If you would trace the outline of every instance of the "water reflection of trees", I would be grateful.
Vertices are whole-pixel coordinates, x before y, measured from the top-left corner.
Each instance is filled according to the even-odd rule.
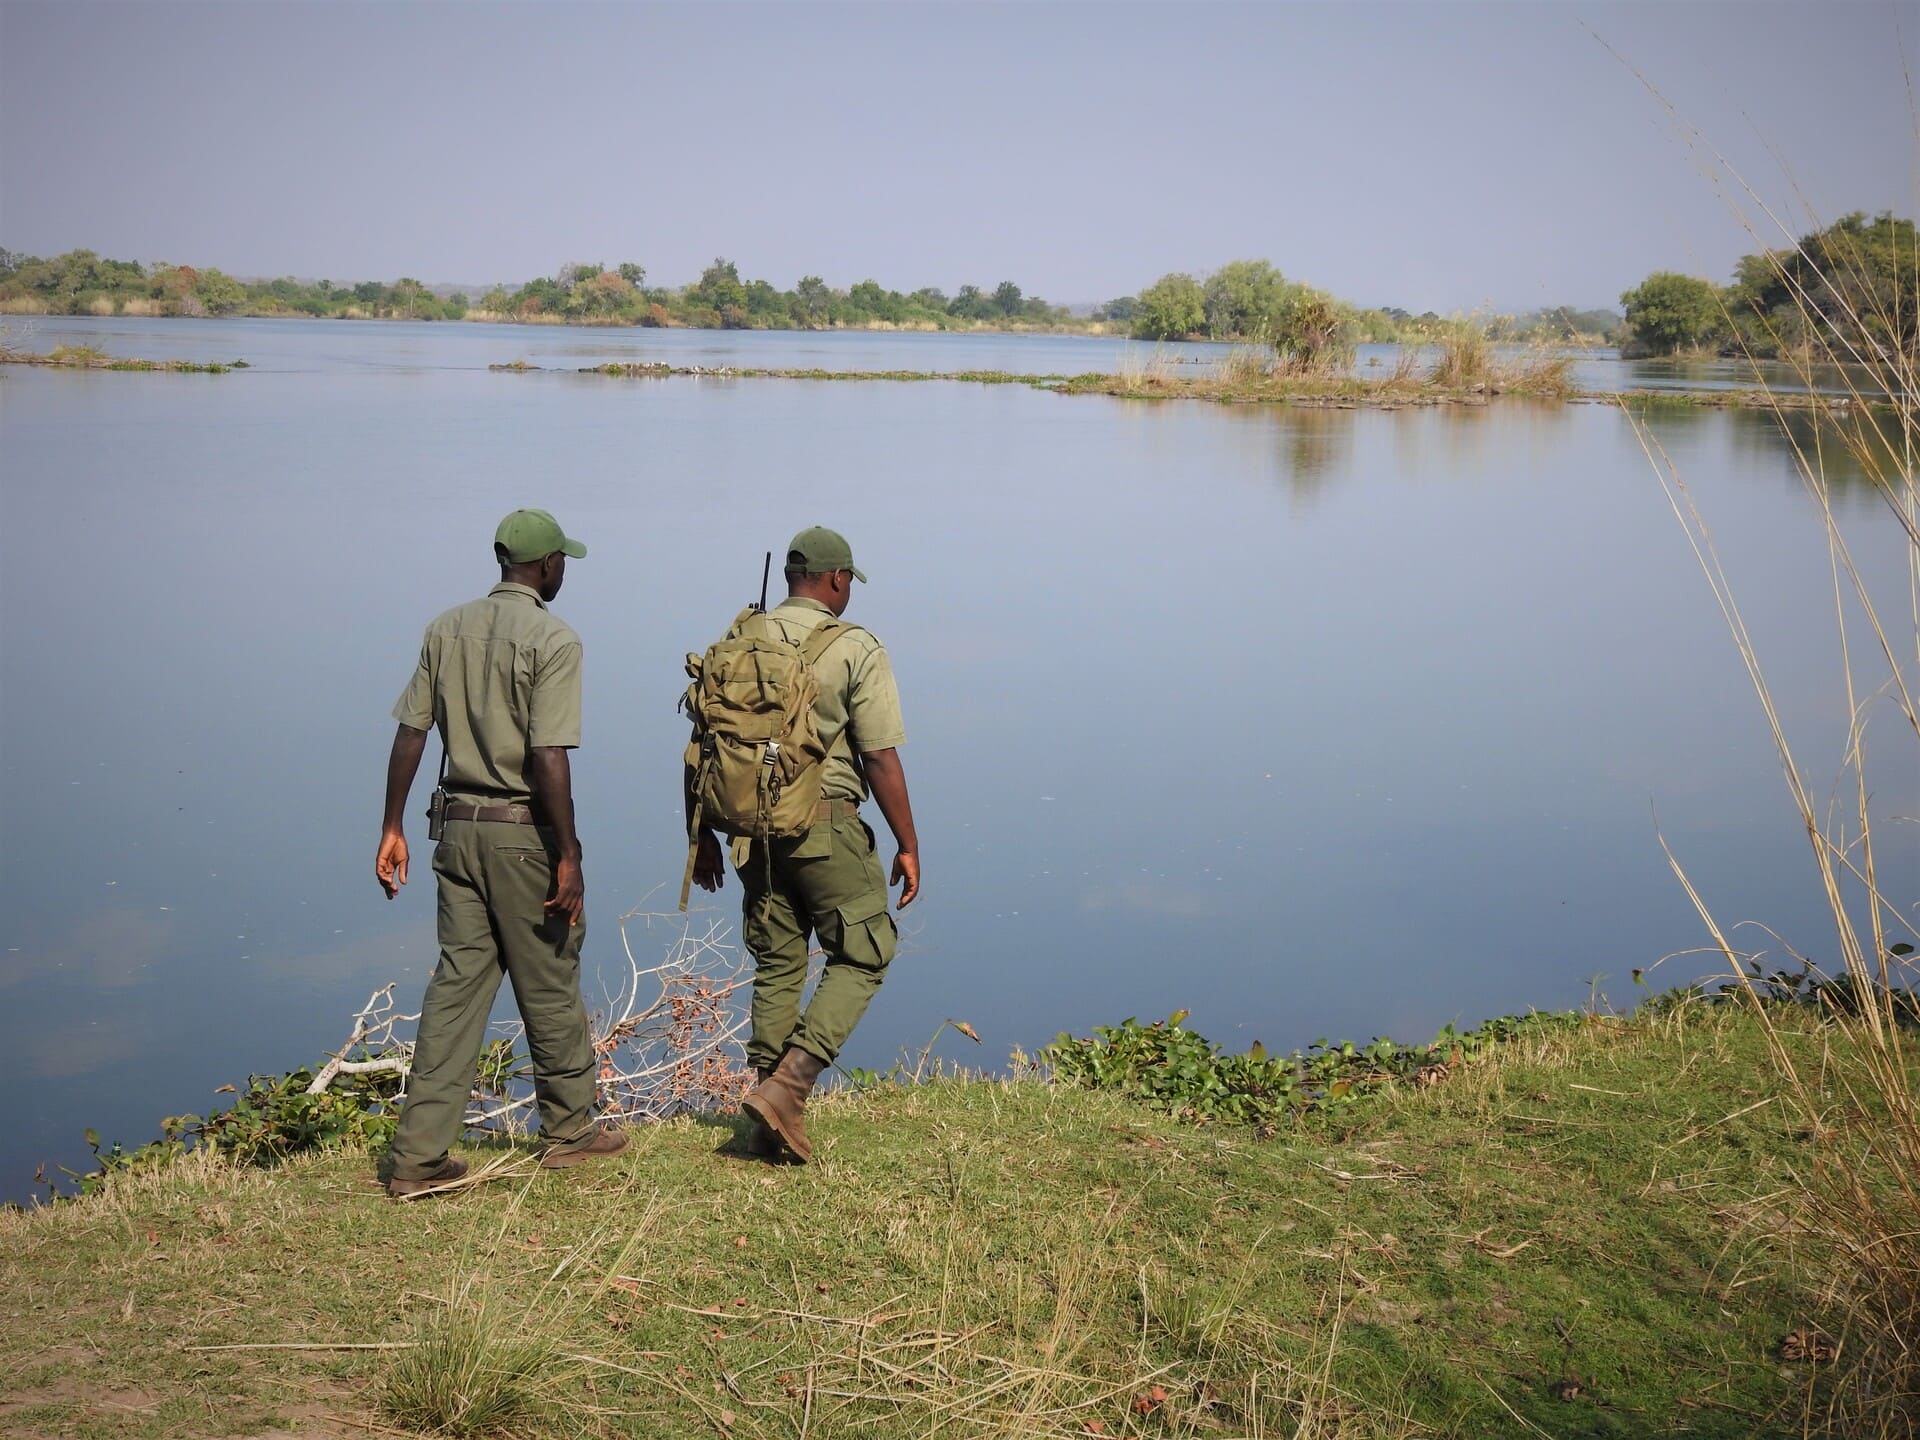
[[[1850,504],[1857,500],[1869,500],[1900,474],[1904,462],[1891,444],[1892,427],[1865,414],[1836,416],[1803,411],[1726,411],[1732,426],[1732,443],[1736,452],[1748,457],[1762,457],[1776,464],[1784,457],[1793,473],[1798,474],[1798,457],[1803,456],[1836,496],[1846,496]]]
[[[1489,405],[1448,405],[1394,408],[1220,407],[1215,413],[1262,434],[1261,449],[1274,460],[1275,478],[1297,499],[1310,500],[1355,469],[1355,440],[1362,424],[1380,427],[1370,433],[1391,447],[1396,467],[1409,473],[1437,468],[1454,474],[1509,459],[1517,447],[1531,459],[1545,465],[1567,444],[1574,415],[1565,403],[1503,396]]]
[[[1351,470],[1356,410],[1292,408],[1265,406],[1221,406],[1216,412],[1237,426],[1252,427],[1261,437],[1261,449],[1277,461],[1276,479],[1298,500],[1312,500],[1340,473]]]

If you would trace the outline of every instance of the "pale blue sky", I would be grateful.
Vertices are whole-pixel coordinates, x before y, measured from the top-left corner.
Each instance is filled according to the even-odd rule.
[[[84,245],[116,257],[214,264],[235,273],[474,282],[547,274],[569,259],[639,260],[655,283],[683,284],[717,253],[784,287],[811,272],[842,286],[869,276],[898,289],[1011,279],[1054,301],[1093,301],[1136,290],[1163,272],[1257,256],[1352,300],[1422,309],[1608,303],[1652,268],[1673,267],[1722,278],[1754,243],[1641,85],[1586,32],[1589,25],[1639,67],[1774,200],[1800,195],[1826,219],[1850,209],[1916,211],[1915,141],[1902,58],[1920,42],[1920,6],[1910,4],[927,4],[841,5],[28,3],[0,0],[0,244],[40,254]]]

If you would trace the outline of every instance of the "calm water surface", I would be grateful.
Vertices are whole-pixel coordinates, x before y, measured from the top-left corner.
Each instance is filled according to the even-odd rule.
[[[0,754],[6,800],[0,970],[0,1197],[23,1198],[36,1162],[82,1164],[82,1127],[136,1143],[168,1112],[206,1109],[218,1084],[319,1059],[371,987],[396,979],[410,1008],[434,959],[431,876],[388,904],[370,877],[392,705],[430,616],[489,587],[491,528],[507,508],[546,505],[591,546],[555,607],[585,638],[587,735],[574,765],[588,880],[590,995],[612,978],[623,911],[671,908],[684,854],[677,803],[683,653],[708,643],[757,586],[760,554],[809,522],[845,529],[871,578],[850,614],[888,641],[903,688],[926,881],[891,977],[845,1059],[882,1066],[952,1015],[982,1030],[987,1063],[1059,1031],[1183,1008],[1217,1041],[1287,1047],[1325,1035],[1423,1037],[1445,1021],[1585,1001],[1591,984],[1630,1002],[1629,972],[1705,939],[1660,850],[1662,832],[1726,920],[1764,920],[1820,958],[1831,944],[1765,729],[1685,540],[1623,417],[1601,406],[1326,412],[1118,402],[1009,388],[487,374],[489,361],[577,364],[636,351],[690,363],[1044,371],[1112,368],[1117,342],[1054,337],[720,334],[293,322],[44,321],[35,343],[82,339],[118,353],[251,360],[256,369],[217,377],[6,370],[0,377]],[[1742,412],[1663,416],[1659,433],[1712,521],[1793,731],[1818,782],[1838,776],[1845,724],[1822,530],[1771,420]],[[1841,493],[1842,526],[1898,608],[1903,544],[1870,490]],[[1920,782],[1910,769],[1878,776],[1887,814],[1915,814]],[[1920,875],[1911,827],[1889,832],[1882,874]],[[1676,983],[1710,967],[1684,956],[1657,973]]]

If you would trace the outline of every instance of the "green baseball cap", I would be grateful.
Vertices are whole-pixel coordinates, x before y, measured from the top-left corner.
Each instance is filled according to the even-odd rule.
[[[587,552],[585,545],[566,536],[552,513],[539,509],[519,509],[506,516],[496,530],[496,544],[504,548],[508,560],[515,564],[535,561],[555,552],[562,552],[573,558],[584,558]]]
[[[849,570],[859,581],[866,582],[868,577],[854,564],[849,542],[838,532],[825,526],[812,526],[795,534],[789,545],[785,568],[807,574],[819,574]]]

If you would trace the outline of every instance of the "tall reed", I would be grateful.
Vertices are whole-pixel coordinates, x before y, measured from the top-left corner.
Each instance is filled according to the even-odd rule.
[[[1798,1233],[1808,1241],[1808,1280],[1834,1334],[1826,1383],[1810,1390],[1809,1422],[1830,1434],[1883,1436],[1920,1433],[1920,1104],[1910,1023],[1919,876],[1881,865],[1896,818],[1879,807],[1875,783],[1881,775],[1912,781],[1920,759],[1920,487],[1915,470],[1920,448],[1920,355],[1857,344],[1869,318],[1889,327],[1920,303],[1920,254],[1902,257],[1892,294],[1861,284],[1860,259],[1841,250],[1825,258],[1832,271],[1801,281],[1779,263],[1813,343],[1788,361],[1798,386],[1811,391],[1839,365],[1840,393],[1812,400],[1812,425],[1789,425],[1786,396],[1755,361],[1754,380],[1769,397],[1825,536],[1831,573],[1837,666],[1850,721],[1837,788],[1807,766],[1793,742],[1707,524],[1680,472],[1641,419],[1627,412],[1720,607],[1770,731],[1832,924],[1833,984],[1813,992],[1822,1012],[1817,1063],[1789,1041],[1787,1016],[1753,983],[1740,954],[1672,851],[1668,858],[1731,972],[1731,983],[1766,1020],[1781,1098],[1812,1148],[1791,1196]],[[1868,574],[1841,531],[1834,507],[1834,480],[1843,464],[1868,477],[1884,503],[1885,522],[1903,532],[1904,613],[1888,614],[1875,599],[1891,577]],[[1795,252],[1794,234],[1698,132],[1678,121],[1684,138],[1727,180],[1742,222],[1766,252]],[[1869,718],[1891,719],[1895,732],[1869,745]],[[1842,314],[1823,314],[1812,289],[1830,306],[1839,296]]]
[[[1438,336],[1438,358],[1429,376],[1431,382],[1448,388],[1465,389],[1488,383],[1492,379],[1493,348],[1482,326],[1469,317],[1450,322]]]

